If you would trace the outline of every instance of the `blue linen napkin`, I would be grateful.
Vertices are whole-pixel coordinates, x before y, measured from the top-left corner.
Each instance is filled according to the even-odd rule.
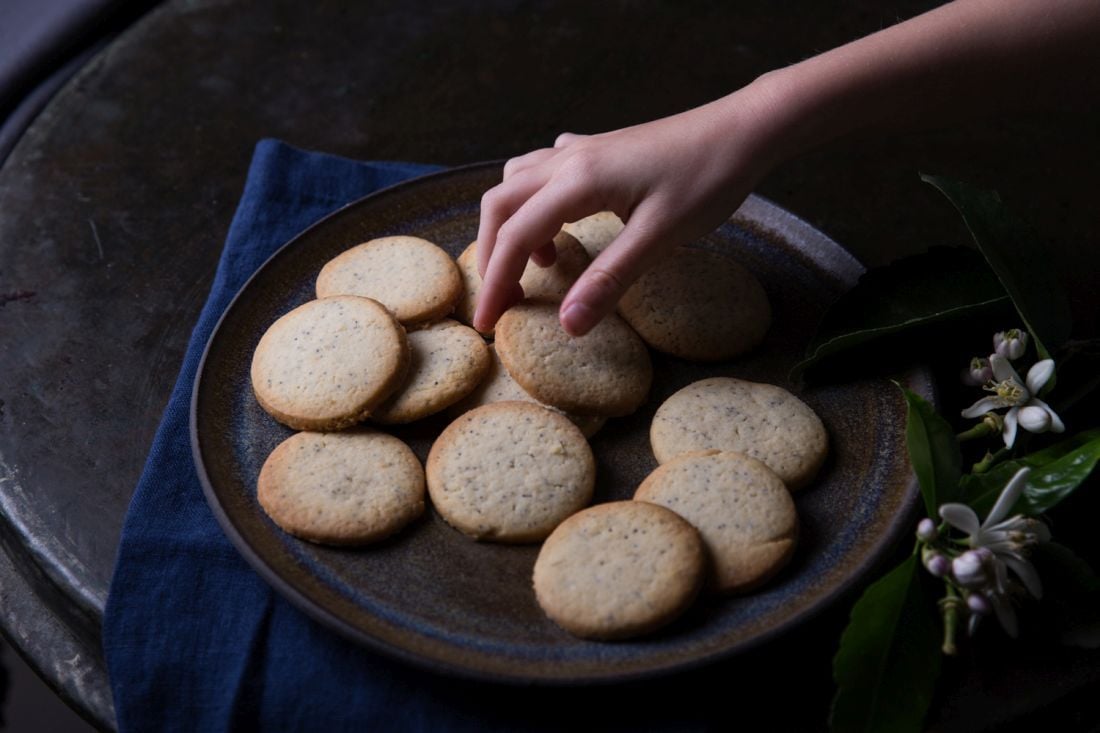
[[[251,274],[282,244],[330,211],[380,188],[438,168],[405,163],[366,163],[297,150],[275,140],[258,143],[240,205],[232,223],[210,294],[194,330],[180,372],[126,518],[104,619],[103,638],[120,731],[323,730],[447,731],[600,729],[605,730],[692,729],[716,723],[707,701],[729,708],[728,690],[713,696],[697,674],[633,685],[574,689],[523,688],[452,679],[414,668],[358,647],[311,620],[270,589],[233,548],[206,504],[191,458],[188,425],[191,387],[203,347],[225,307]],[[719,683],[720,676],[708,675],[701,678]]]

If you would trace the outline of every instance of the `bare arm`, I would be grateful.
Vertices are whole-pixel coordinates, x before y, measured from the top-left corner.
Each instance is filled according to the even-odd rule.
[[[613,309],[627,287],[672,248],[709,233],[730,215],[768,170],[807,150],[863,129],[913,127],[1009,100],[1042,98],[1050,88],[1069,88],[1066,79],[1095,92],[1100,63],[1100,5],[1096,0],[960,0],[797,64],[764,75],[747,86],[709,104],[661,120],[593,136],[561,135],[553,148],[538,150],[507,162],[503,182],[483,197],[478,243],[479,266],[485,279],[474,323],[482,330],[490,328],[503,311],[523,295],[517,283],[529,256],[544,265],[553,260],[553,247],[546,244],[564,223],[601,210],[612,209],[628,224],[613,244],[597,258],[566,296],[560,311],[562,325],[573,335],[582,335]]]

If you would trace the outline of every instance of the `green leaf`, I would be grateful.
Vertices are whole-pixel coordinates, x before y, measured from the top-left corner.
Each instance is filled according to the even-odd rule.
[[[901,386],[908,407],[907,416],[906,441],[911,464],[917,477],[928,517],[936,517],[938,508],[942,503],[956,501],[961,473],[962,459],[958,441],[949,423],[932,408],[922,397]]]
[[[857,731],[861,733],[919,731],[932,698],[939,673],[941,659],[934,603],[927,596],[920,582],[918,556],[914,554],[867,589],[854,606],[833,664],[833,673],[837,688],[830,719],[831,729],[838,733]]]
[[[840,298],[830,307],[807,348],[805,359],[794,368],[793,375],[796,379],[811,367],[832,356],[886,336],[943,321],[968,318],[1009,303],[1004,289],[981,256],[969,249],[936,247],[926,253],[905,258],[865,273],[854,288]]]
[[[969,497],[968,503],[981,516],[986,516],[1004,487],[1020,468],[1028,467],[1032,469],[1021,497],[1007,516],[1018,514],[1035,515],[1048,511],[1070,495],[1090,474],[1100,459],[1100,428],[1075,435],[1069,439],[1037,452],[999,464],[985,474],[973,474],[963,477],[961,484],[963,495]]]
[[[1100,617],[1096,610],[1100,605],[1100,580],[1089,565],[1069,548],[1057,543],[1048,542],[1032,547],[1030,558],[1042,579],[1044,590],[1042,607],[1047,627],[1053,629],[1062,643],[1089,648],[1100,648]]]
[[[1068,300],[1053,268],[1050,256],[1040,244],[1037,236],[1005,207],[997,192],[978,189],[961,182],[922,173],[921,178],[946,196],[962,216],[975,242],[1009,295],[1034,340],[1041,358],[1046,358],[1064,343],[1071,331],[1071,312]]]

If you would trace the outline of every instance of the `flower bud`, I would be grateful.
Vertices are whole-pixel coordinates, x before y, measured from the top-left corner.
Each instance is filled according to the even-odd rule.
[[[922,560],[926,568],[931,575],[938,578],[947,576],[951,569],[951,564],[947,557],[936,551],[926,547],[922,552]]]
[[[951,564],[951,572],[958,585],[965,588],[978,588],[983,586],[988,582],[988,578],[981,555],[973,551],[967,551],[955,558]]]
[[[999,355],[1008,359],[1013,360],[1022,356],[1026,349],[1028,341],[1028,336],[1026,332],[1018,329],[1011,329],[1006,331],[995,334],[993,340],[994,352]]]
[[[917,539],[925,543],[935,542],[938,534],[934,521],[926,517],[919,522],[916,532]]]
[[[1034,405],[1022,407],[1018,413],[1018,423],[1021,428],[1033,433],[1040,433],[1045,432],[1051,427],[1052,421],[1048,412],[1042,408]]]
[[[982,616],[987,615],[992,611],[992,605],[984,594],[975,592],[967,595],[967,606],[971,613]]]
[[[993,372],[989,360],[985,358],[976,357],[971,359],[969,367],[962,375],[962,381],[966,384],[973,386],[981,386],[992,380],[993,376]]]

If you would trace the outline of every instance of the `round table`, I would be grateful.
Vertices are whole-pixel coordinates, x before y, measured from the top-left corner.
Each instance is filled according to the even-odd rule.
[[[597,132],[670,114],[729,92],[761,74],[915,14],[930,3],[851,3],[840,9],[816,3],[708,3],[485,0],[477,3],[387,2],[177,0],[148,13],[87,63],[35,120],[0,169],[0,559],[0,618],[5,634],[69,703],[100,727],[113,728],[114,717],[98,634],[122,521],[190,332],[208,290],[255,142],[264,136],[351,157],[456,164],[502,158],[550,144],[560,131]],[[997,114],[961,122],[926,120],[922,134],[865,134],[789,163],[766,178],[757,191],[814,224],[871,267],[937,244],[964,244],[969,236],[949,203],[918,178],[919,171],[957,176],[994,189],[1042,234],[1038,245],[1060,249],[1077,314],[1079,330],[1095,333],[1097,308],[1091,284],[1100,245],[1097,112],[1068,101],[1065,108],[1024,116]],[[1068,720],[1090,707],[1086,689],[1100,681],[1100,655],[1025,645],[989,645],[983,661],[952,666],[931,718],[933,727],[956,730],[1057,714]],[[809,697],[824,716],[829,694],[828,651],[845,619],[841,607],[801,634],[829,638],[813,663],[821,682]]]

